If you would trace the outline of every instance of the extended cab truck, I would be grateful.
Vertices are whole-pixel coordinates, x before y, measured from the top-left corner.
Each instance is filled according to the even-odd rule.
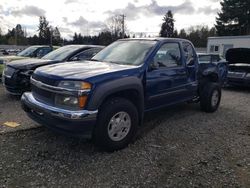
[[[189,101],[200,101],[201,110],[208,112],[215,112],[220,104],[221,92],[219,81],[218,71],[211,67],[206,69],[204,64],[200,70],[198,63],[198,59],[192,43],[187,40],[179,39],[157,38],[155,39],[129,39],[119,40],[104,49],[93,57],[91,61],[83,63],[78,62],[69,64],[51,65],[39,68],[34,72],[31,79],[32,87],[32,92],[23,93],[21,101],[23,108],[32,119],[45,126],[57,131],[73,135],[86,135],[92,137],[96,145],[100,146],[106,150],[112,151],[126,147],[135,136],[138,126],[142,124],[143,120],[144,112],[160,108],[166,106]]]

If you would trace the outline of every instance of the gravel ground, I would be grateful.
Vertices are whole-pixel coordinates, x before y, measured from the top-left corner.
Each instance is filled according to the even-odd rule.
[[[38,127],[39,125],[35,123],[28,118],[27,117],[25,113],[21,108],[20,101],[20,97],[12,96],[7,93],[4,89],[1,82],[0,83],[0,134],[2,133],[11,132],[19,130],[23,130],[27,129],[34,128]],[[2,125],[6,122],[15,122],[19,124],[21,125],[15,128],[12,128]]]
[[[136,141],[127,148],[113,153],[104,153],[93,147],[90,141],[71,138],[56,134],[42,127],[34,129],[7,132],[0,134],[0,187],[250,187],[250,90],[234,89],[223,90],[223,97],[221,107],[216,113],[208,114],[199,111],[198,104],[181,105],[147,114],[144,124]],[[10,98],[2,99],[0,110],[5,115],[0,117],[0,122],[7,119],[5,111],[10,104]],[[24,123],[33,123],[20,111],[14,113]],[[18,101],[14,100],[15,109],[19,109]]]

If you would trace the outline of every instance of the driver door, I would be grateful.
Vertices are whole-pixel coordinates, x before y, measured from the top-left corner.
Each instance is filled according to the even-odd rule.
[[[163,44],[156,53],[153,58],[148,70],[146,80],[147,93],[146,100],[147,98],[146,105],[146,109],[148,110],[162,106],[177,103],[183,100],[187,97],[187,92],[186,85],[188,81],[188,76],[184,61],[182,56],[181,58],[181,51],[179,43],[172,42],[168,42]]]

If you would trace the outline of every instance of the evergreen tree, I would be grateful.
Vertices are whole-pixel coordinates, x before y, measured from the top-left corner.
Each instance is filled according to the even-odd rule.
[[[17,24],[15,28],[15,35],[19,37],[24,37],[24,32],[21,25],[19,24]]]
[[[42,44],[50,44],[51,31],[50,30],[49,23],[46,19],[46,17],[42,16],[40,16],[39,21],[38,31],[39,33],[38,38],[39,36],[39,43]]]
[[[186,29],[181,29],[179,34],[179,38],[187,39],[185,38],[187,38],[187,34],[185,30]]]
[[[160,34],[161,37],[173,37],[174,35],[174,21],[172,12],[169,10],[165,15],[163,19],[164,22],[162,24]]]
[[[16,27],[10,30],[8,30],[8,32],[4,37],[6,42],[7,39],[7,43],[13,45],[26,45],[27,43],[27,39],[26,39],[24,30],[23,30],[21,25],[19,24],[17,24]]]
[[[216,19],[216,25],[215,25],[217,32],[219,36],[228,35],[245,35],[250,34],[250,1],[248,0],[223,0],[221,3],[222,8],[220,13],[219,11],[218,16]]]

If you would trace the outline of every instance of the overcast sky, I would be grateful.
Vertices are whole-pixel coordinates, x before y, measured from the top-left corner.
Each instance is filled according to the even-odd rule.
[[[105,22],[108,17],[115,15],[126,14],[126,24],[129,32],[147,32],[148,34],[155,35],[159,33],[162,18],[167,11],[171,9],[174,14],[175,21],[175,27],[179,30],[182,28],[187,28],[193,25],[204,25],[213,26],[215,22],[215,18],[220,8],[219,0],[0,0],[0,27],[3,32],[7,32],[7,30],[13,28],[18,23],[25,27],[29,36],[37,33],[37,27],[40,15],[45,16],[51,25],[59,27],[59,29],[63,37],[68,38],[74,34],[74,32],[79,32],[92,35],[97,33],[105,27]]]

